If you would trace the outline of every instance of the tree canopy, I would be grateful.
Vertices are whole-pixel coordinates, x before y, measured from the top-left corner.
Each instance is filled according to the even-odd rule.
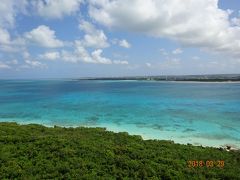
[[[110,132],[103,128],[90,128],[80,127],[74,128],[54,127],[50,128],[35,124],[25,125],[19,125],[15,123],[0,123],[0,179],[230,179],[228,180],[240,179],[240,151],[228,152],[226,150],[217,148],[175,144],[173,141],[153,140],[144,140],[139,136],[132,136],[125,132],[119,133]],[[201,166],[189,167],[189,162],[194,160],[206,162],[213,161],[214,165],[211,167],[205,165]],[[224,161],[224,167],[218,167],[216,164],[219,160]]]

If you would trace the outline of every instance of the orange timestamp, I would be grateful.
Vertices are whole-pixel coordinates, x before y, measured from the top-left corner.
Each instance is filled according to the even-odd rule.
[[[211,168],[213,167],[224,168],[225,163],[224,160],[205,160],[207,161],[201,160],[189,160],[187,163],[188,167],[190,168],[205,167]]]

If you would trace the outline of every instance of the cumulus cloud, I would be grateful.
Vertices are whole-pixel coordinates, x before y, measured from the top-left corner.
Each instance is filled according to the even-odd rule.
[[[179,54],[183,53],[183,50],[179,48],[178,48],[174,50],[173,49],[172,54]]]
[[[54,52],[47,52],[43,54],[40,54],[39,57],[40,59],[51,60],[56,60],[60,58],[60,53],[56,51],[52,51]]]
[[[168,56],[168,52],[163,48],[162,48],[158,51],[160,51],[160,54],[164,56]]]
[[[77,63],[79,62],[92,63],[96,63],[92,58],[88,51],[86,49],[82,44],[82,42],[77,40],[78,41],[75,41],[74,49],[73,51],[69,51],[63,50],[61,52],[61,59],[67,62]]]
[[[229,15],[231,15],[234,11],[235,10],[229,9],[226,10]]]
[[[26,49],[24,52],[23,50],[22,57],[25,59],[29,59],[30,58],[30,54]]]
[[[127,65],[129,64],[129,62],[125,60],[121,61],[122,60],[114,60],[113,62],[114,64]]]
[[[41,63],[37,61],[27,60],[25,60],[26,64],[36,67],[41,65]]]
[[[199,56],[198,56],[193,56],[192,59],[196,61],[201,59],[200,58]]]
[[[15,23],[15,18],[19,12],[25,12],[25,9],[27,5],[27,1],[25,0],[1,0],[0,7],[0,27],[6,27],[4,28],[13,27]]]
[[[125,48],[130,48],[131,46],[131,44],[125,39],[120,39],[114,38],[116,39],[111,40],[112,44],[118,45]]]
[[[17,65],[18,64],[18,60],[14,59],[12,60],[6,61],[6,64],[13,65]]]
[[[124,39],[119,41],[119,45],[125,48],[130,48],[131,46],[131,44],[126,40]]]
[[[81,61],[87,63],[97,63],[97,62],[93,60],[93,59],[89,53],[83,45],[82,42],[77,40],[76,42],[75,40],[74,51],[72,52],[66,51],[62,51],[62,58],[64,61],[76,63]]]
[[[98,64],[123,64],[121,65],[128,64],[128,62],[127,61],[113,60],[110,59],[105,57],[102,55],[103,51],[102,49],[97,49],[89,53],[87,49],[84,46],[82,42],[83,41],[75,41],[75,45],[74,50],[73,52],[63,50],[61,53],[61,57],[64,61],[76,63],[79,62],[91,63]]]
[[[110,59],[103,57],[102,56],[102,50],[100,49],[96,50],[91,53],[88,52],[85,48],[80,41],[76,41],[75,44],[75,50],[72,52],[66,51],[62,51],[61,56],[62,54],[62,58],[64,61],[76,63],[79,62],[91,63],[102,64],[110,64],[112,63]]]
[[[229,19],[229,11],[220,9],[218,6],[218,0],[188,0],[184,1],[180,0],[153,0],[149,1],[141,0],[134,0],[130,1],[126,0],[104,0],[100,1],[96,0],[89,0],[90,5],[89,8],[89,13],[92,18],[98,22],[110,28],[115,28],[135,32],[147,34],[151,36],[169,38],[179,42],[182,44],[192,46],[205,48],[214,52],[223,52],[235,55],[240,56],[240,30],[239,26],[231,26],[231,23]]]
[[[240,18],[237,18],[235,17],[231,19],[231,21],[232,25],[237,26],[239,26],[240,28]]]
[[[0,61],[0,70],[3,69],[10,69],[11,67],[7,64],[3,62]]]
[[[7,30],[4,29],[0,27],[0,50],[5,51],[9,51],[13,50],[10,45],[11,43],[10,35]]]
[[[98,49],[96,50],[91,53],[92,57],[93,60],[102,64],[112,64],[112,61],[109,59],[102,56],[102,50],[100,49]]]
[[[160,65],[163,67],[176,67],[180,65],[181,64],[181,60],[178,58],[168,58],[170,59],[166,59],[166,60],[161,62]]]
[[[25,38],[31,42],[37,45],[48,48],[53,48],[62,47],[64,45],[62,41],[61,41],[56,38],[55,31],[50,29],[49,27],[44,25],[41,25],[36,28],[32,30],[29,32],[25,33]]]
[[[30,68],[44,68],[48,67],[44,64],[38,61],[34,60],[26,59],[25,62],[27,64],[21,67]]]
[[[87,21],[82,20],[79,25],[79,29],[85,32],[84,38],[82,42],[82,46],[83,45],[86,47],[101,48],[105,48],[109,46],[109,45],[107,41],[107,37],[103,31],[98,29],[91,23]]]
[[[146,63],[146,66],[150,68],[151,66],[152,68],[152,64],[150,63]]]
[[[32,68],[47,68],[47,65],[39,61],[32,58],[30,53],[26,50],[24,50],[22,54],[23,59],[25,64],[21,64],[23,65],[19,66],[19,69]]]
[[[50,19],[57,18],[63,18],[61,17],[72,15],[79,11],[80,7],[80,4],[84,1],[82,0],[36,0],[31,2],[34,8],[38,14],[39,15],[45,18],[52,18]]]
[[[10,35],[7,30],[6,30],[2,28],[0,28],[0,43],[3,44],[10,44]]]
[[[20,37],[13,39],[11,37],[9,31],[5,29],[0,27],[0,50],[7,52],[15,52],[20,50],[19,47],[23,46],[25,44],[24,39]]]

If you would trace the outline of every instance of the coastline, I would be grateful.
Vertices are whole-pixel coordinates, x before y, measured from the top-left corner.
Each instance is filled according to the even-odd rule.
[[[240,82],[240,81],[228,81],[230,80],[222,81],[206,81],[190,80],[185,80],[187,81],[183,80],[152,80],[142,79],[144,80],[138,79],[77,79],[73,80],[70,81],[96,81],[113,82],[155,82],[168,83],[172,83],[170,82],[175,83],[234,83],[239,84]]]
[[[88,77],[76,79],[77,80],[121,80],[129,80],[148,81],[155,81],[178,82],[189,82],[187,81],[194,82],[224,82],[222,83],[231,82],[235,82],[240,83],[240,74],[207,74],[203,75],[160,75],[140,76],[129,76],[109,77]]]
[[[217,83],[222,84],[226,84],[224,83],[229,84],[240,84],[240,81],[165,81],[167,82],[171,83],[169,82],[180,83],[205,83],[214,84],[216,83],[219,84]]]
[[[160,133],[155,134],[158,131],[147,128],[139,128],[137,129],[135,125],[129,125],[122,126],[111,124],[86,125],[82,124],[78,125],[58,125],[42,123],[28,122],[27,123],[11,121],[7,122],[5,121],[1,121],[0,123],[16,123],[20,125],[28,125],[35,124],[43,126],[49,128],[59,127],[64,128],[101,128],[105,129],[107,131],[117,133],[128,133],[129,135],[136,136],[140,136],[144,140],[157,140],[161,141],[164,140],[168,141],[172,141],[176,144],[185,145],[199,146],[203,147],[207,147],[218,148],[216,149],[222,148],[226,150],[240,150],[240,142],[238,143],[235,141],[224,139],[219,140],[209,139],[198,137],[191,137],[183,136],[183,133],[177,132],[163,131]]]
[[[96,126],[83,126],[86,127],[97,127],[106,128],[106,130],[111,131],[116,133],[121,132],[126,132],[131,135],[136,135],[140,136],[145,140],[163,140],[172,141],[175,143],[185,145],[192,144],[190,145],[197,146],[207,147],[222,148],[227,149],[228,146],[230,146],[232,150],[240,150],[240,142],[235,141],[226,139],[220,139],[220,140],[204,138],[200,137],[193,137],[183,136],[184,133],[179,132],[165,131],[161,131],[161,133],[160,134],[157,130],[153,130],[148,128],[142,128],[136,129],[134,125],[128,125],[130,124],[121,127],[112,124],[110,125],[102,124],[104,125]]]

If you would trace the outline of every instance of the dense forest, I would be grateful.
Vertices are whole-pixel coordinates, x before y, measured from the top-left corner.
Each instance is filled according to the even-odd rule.
[[[15,123],[0,123],[0,179],[165,179],[221,179],[228,180],[240,179],[240,151],[227,151],[223,149],[197,146],[176,144],[172,141],[154,140],[144,140],[139,136],[131,136],[126,133],[115,133],[107,131],[103,128],[83,128],[85,127],[72,128],[54,127],[50,128],[35,124],[25,125],[19,125]]]

